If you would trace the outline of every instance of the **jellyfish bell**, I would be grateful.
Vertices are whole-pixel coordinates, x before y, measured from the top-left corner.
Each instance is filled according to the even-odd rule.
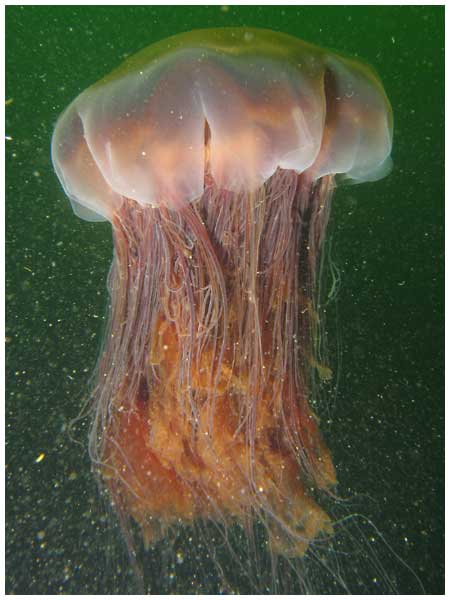
[[[79,95],[59,118],[52,140],[52,163],[76,214],[88,220],[110,220],[113,229],[114,255],[109,281],[111,308],[92,401],[91,459],[104,488],[108,491],[126,529],[131,521],[138,524],[145,544],[152,547],[173,527],[213,521],[226,538],[227,527],[237,523],[247,532],[250,546],[255,522],[263,527],[272,556],[300,557],[316,539],[333,534],[332,521],[320,504],[319,495],[330,493],[336,483],[335,469],[310,405],[314,372],[328,372],[317,356],[314,337],[318,318],[315,305],[316,273],[336,177],[357,181],[376,180],[389,170],[392,141],[392,112],[380,81],[368,66],[277,32],[245,28],[197,30],[162,40],[128,59],[121,67]]]
[[[392,114],[386,95],[376,75],[365,65],[328,52],[284,34],[263,30],[229,28],[196,31],[175,36],[143,50],[110,75],[80,94],[59,119],[53,138],[52,152],[55,168],[71,201],[109,220],[124,198],[131,198],[143,206],[178,205],[197,199],[204,191],[205,143],[205,123],[210,130],[209,147],[210,171],[216,185],[225,190],[257,189],[279,168],[309,173],[316,179],[331,174],[344,174],[359,181],[377,177],[389,161],[392,139]]]

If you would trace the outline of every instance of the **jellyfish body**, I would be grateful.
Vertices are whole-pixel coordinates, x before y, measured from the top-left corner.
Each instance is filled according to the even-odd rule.
[[[113,227],[114,257],[109,279],[111,310],[93,396],[90,452],[94,467],[124,521],[131,518],[139,525],[146,545],[154,545],[171,527],[212,520],[224,529],[237,522],[248,532],[256,520],[264,526],[273,555],[301,556],[318,536],[332,533],[332,521],[317,502],[317,492],[331,490],[336,483],[334,467],[309,402],[311,374],[317,364],[314,349],[316,272],[337,175],[359,181],[379,179],[389,170],[393,115],[378,77],[366,66],[283,34],[257,29],[198,30],[170,38],[147,48],[79,96],[60,117],[52,140],[53,165],[77,214],[91,220],[109,219]]]

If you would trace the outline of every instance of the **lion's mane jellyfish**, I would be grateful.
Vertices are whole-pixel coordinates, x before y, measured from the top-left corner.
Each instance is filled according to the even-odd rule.
[[[88,220],[109,220],[113,226],[114,256],[108,282],[111,299],[110,314],[93,393],[90,453],[93,464],[126,529],[136,522],[146,546],[153,546],[172,529],[210,521],[226,537],[228,527],[239,523],[250,541],[256,522],[263,529],[271,557],[301,557],[314,540],[333,533],[332,520],[318,502],[320,491],[330,492],[336,484],[335,469],[309,401],[312,373],[319,366],[314,349],[316,272],[337,176],[362,181],[379,179],[389,170],[392,139],[392,112],[380,81],[368,66],[285,35],[265,30],[232,28],[194,31],[163,40],[132,57],[110,75],[80,94],[59,118],[52,141],[53,165],[76,214]]]

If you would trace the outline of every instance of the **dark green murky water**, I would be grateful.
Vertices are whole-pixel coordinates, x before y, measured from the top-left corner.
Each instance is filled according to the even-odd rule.
[[[98,497],[84,443],[86,426],[82,424],[77,435],[83,444],[72,443],[66,431],[67,421],[77,415],[99,348],[106,303],[106,279],[112,250],[109,225],[87,223],[75,218],[53,172],[49,154],[52,129],[59,113],[78,93],[115,67],[124,57],[157,40],[192,28],[243,25],[272,28],[366,59],[378,70],[394,109],[395,125],[392,174],[382,182],[338,189],[330,230],[333,259],[341,271],[341,288],[328,320],[330,347],[340,351],[338,396],[331,402],[323,428],[337,466],[341,494],[355,498],[350,511],[362,513],[381,531],[382,539],[371,526],[362,525],[363,535],[374,535],[373,550],[400,593],[421,592],[416,580],[391,553],[395,552],[418,575],[427,593],[443,593],[443,186],[444,101],[443,90],[443,8],[335,7],[237,7],[224,10],[219,7],[7,7],[7,87],[6,128],[7,218],[7,368],[6,423],[7,459],[6,498],[7,594],[126,593],[133,589],[125,552],[118,533]],[[377,592],[377,582],[368,588],[344,559],[343,575],[351,592]],[[202,585],[175,568],[174,589],[197,592]],[[331,591],[314,580],[310,587],[319,593]],[[365,554],[354,559],[363,566]]]

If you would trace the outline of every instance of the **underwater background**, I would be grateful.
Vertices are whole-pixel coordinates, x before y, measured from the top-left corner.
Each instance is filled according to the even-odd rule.
[[[229,6],[201,7],[11,7],[6,7],[6,252],[7,352],[6,375],[6,593],[11,594],[70,594],[127,593],[134,589],[126,551],[113,516],[99,497],[87,453],[87,421],[78,424],[72,441],[66,426],[79,412],[97,359],[107,306],[106,279],[113,251],[109,223],[87,223],[75,217],[53,171],[50,158],[50,139],[58,115],[80,92],[116,67],[125,57],[158,40],[194,28],[228,26],[264,27],[288,33],[313,43],[356,56],[372,64],[380,76],[394,110],[393,172],[383,181],[337,188],[328,233],[328,262],[338,269],[339,292],[328,308],[326,327],[334,378],[326,407],[318,407],[322,430],[336,464],[340,495],[351,499],[350,513],[364,514],[360,527],[374,550],[354,558],[359,565],[379,561],[399,593],[441,594],[444,590],[444,384],[443,276],[444,182],[444,7]],[[204,591],[180,563],[174,566],[173,591]],[[353,592],[377,592],[377,582],[369,589],[360,584],[349,566],[347,587]],[[317,594],[330,592],[318,580],[309,585]]]

